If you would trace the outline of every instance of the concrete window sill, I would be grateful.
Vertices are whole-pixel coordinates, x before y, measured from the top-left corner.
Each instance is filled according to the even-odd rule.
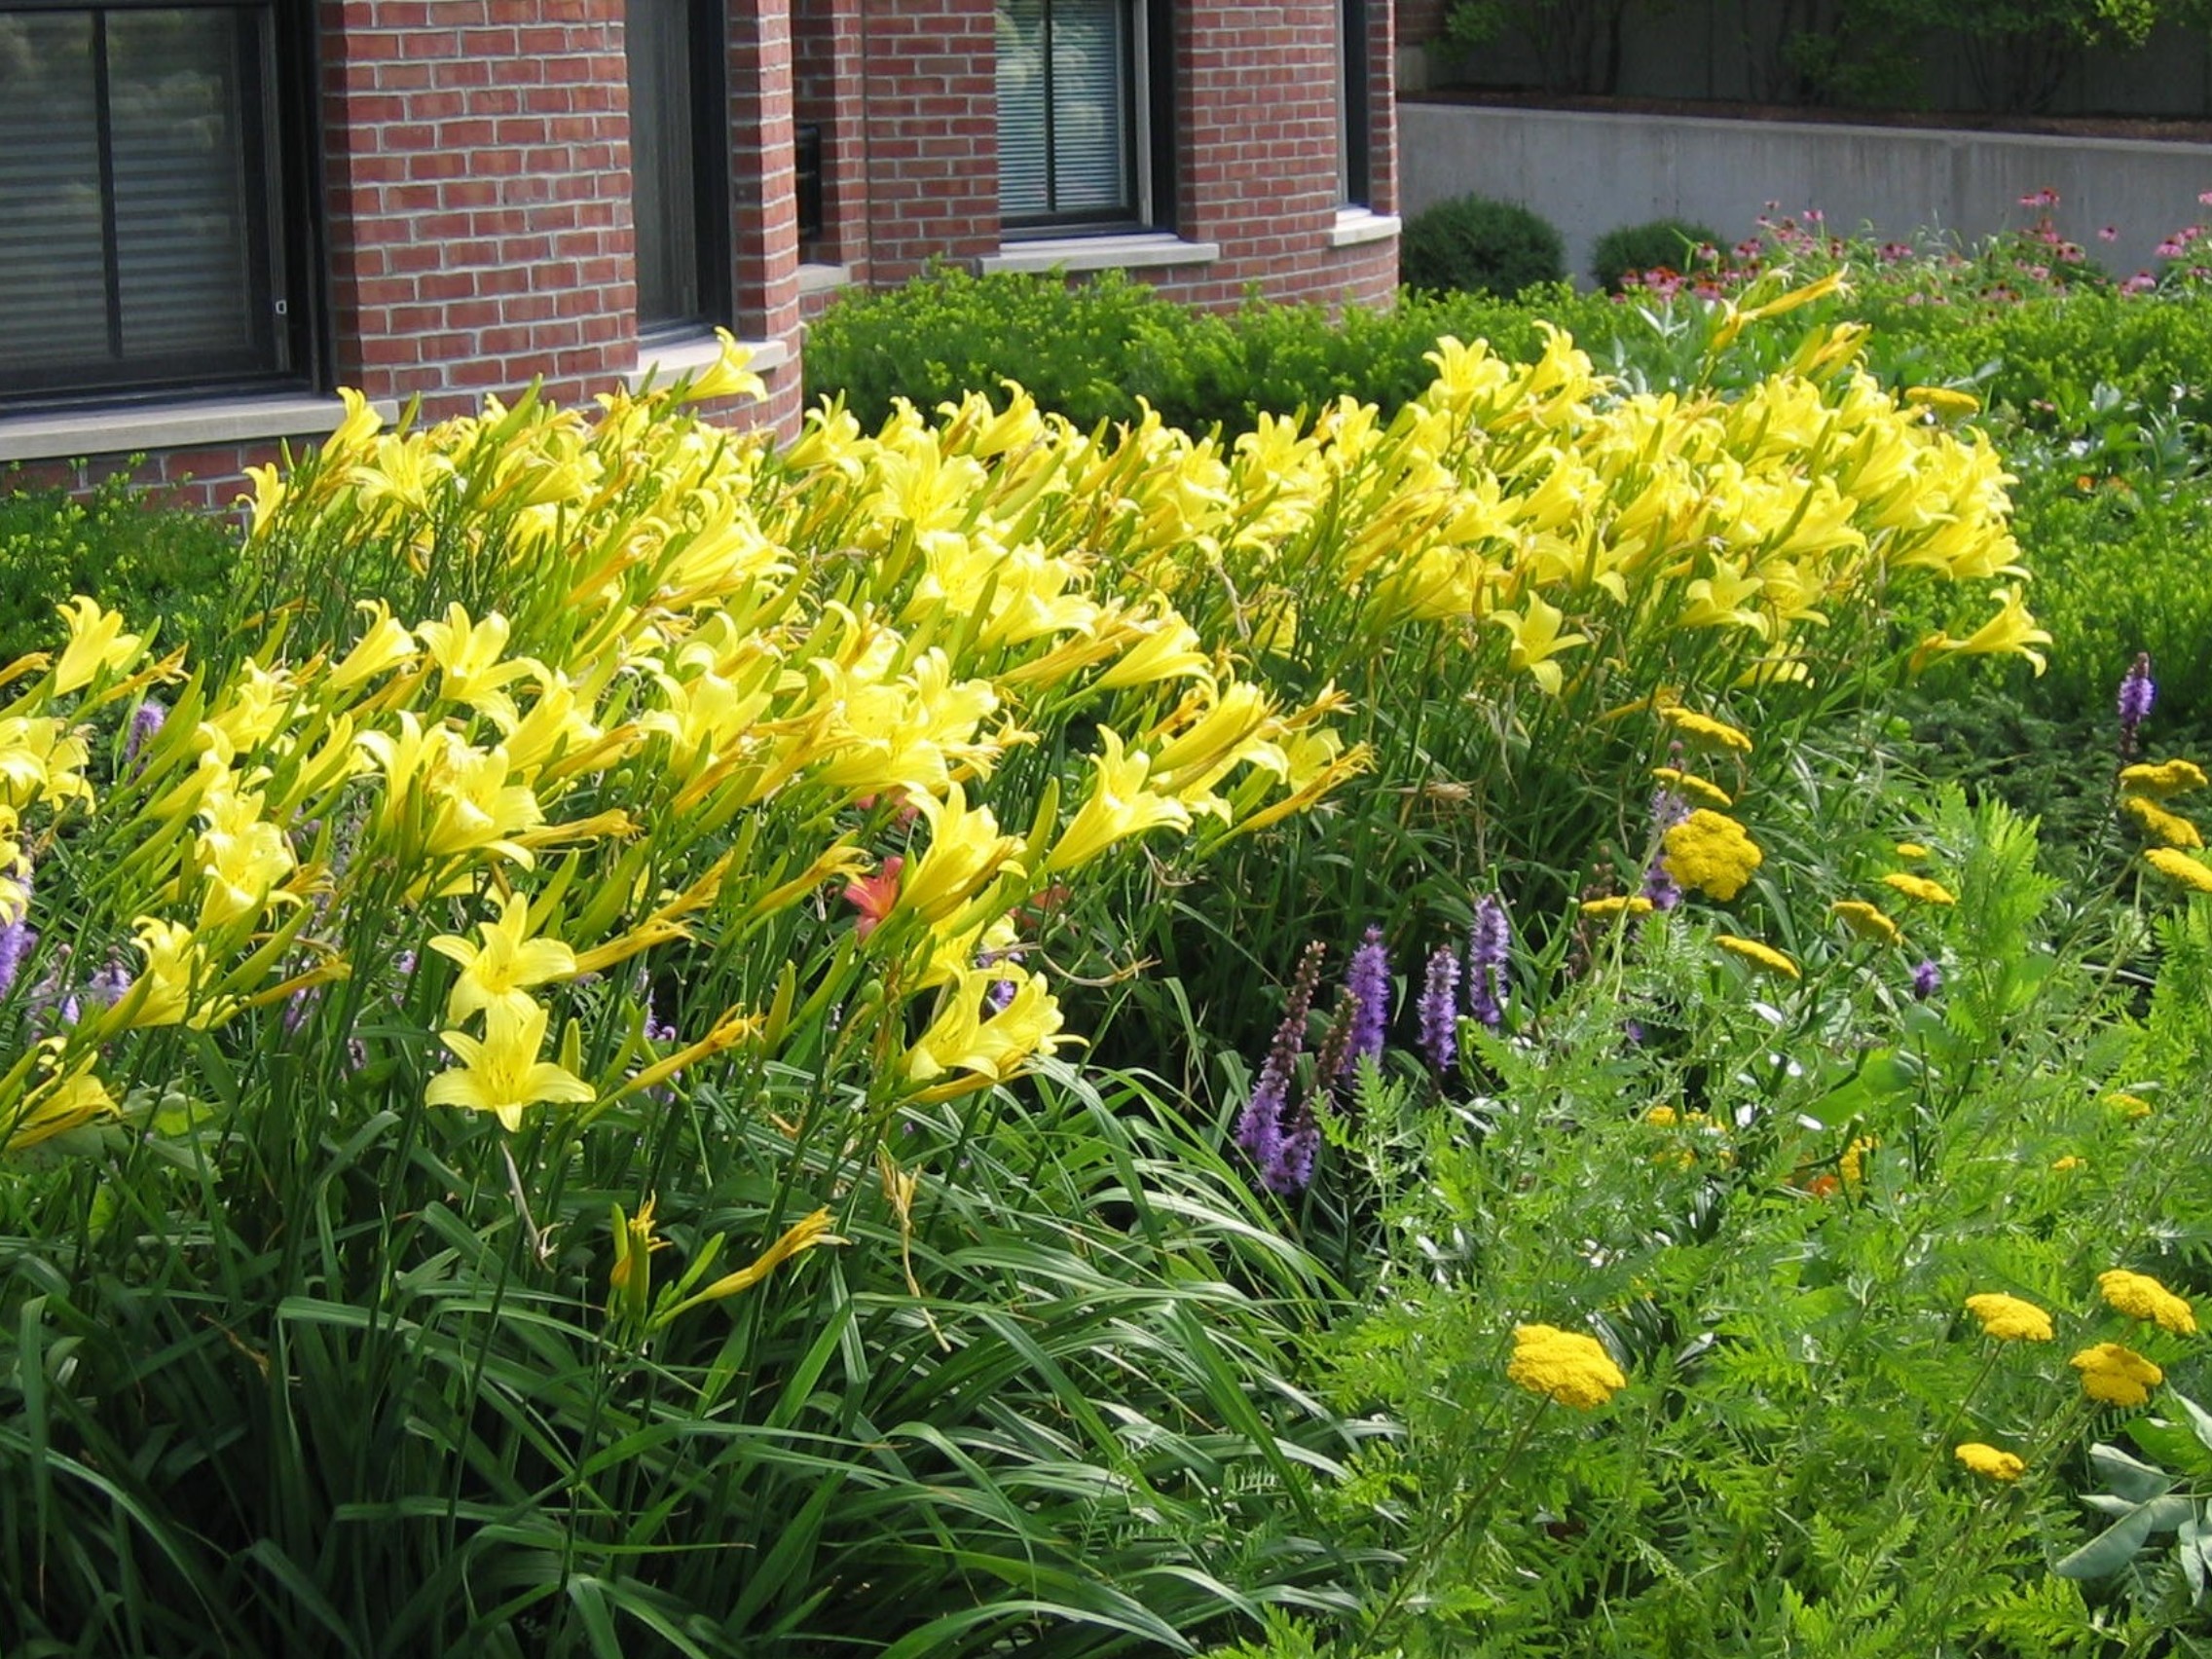
[[[854,279],[850,266],[846,264],[801,263],[797,270],[798,292],[803,296],[833,291],[853,285]]]
[[[663,387],[681,379],[699,375],[719,361],[721,344],[713,334],[705,334],[641,347],[637,365],[625,378],[629,389],[636,391],[649,383]],[[751,351],[750,371],[765,376],[791,360],[791,348],[782,341],[738,341]]]
[[[1365,207],[1347,206],[1339,209],[1329,233],[1329,245],[1335,249],[1386,240],[1399,236],[1403,222],[1398,215],[1377,213]]]
[[[338,397],[291,395],[202,399],[0,417],[0,462],[67,460],[326,436],[338,427],[346,411]],[[397,406],[387,400],[371,405],[387,424],[397,418]]]
[[[1019,241],[1003,245],[997,254],[981,256],[977,262],[979,274],[1073,272],[1142,268],[1198,266],[1213,263],[1221,257],[1218,243],[1187,241],[1167,234],[1132,234],[1089,237],[1070,237]]]

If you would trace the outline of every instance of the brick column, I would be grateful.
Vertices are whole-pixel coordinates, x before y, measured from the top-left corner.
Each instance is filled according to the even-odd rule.
[[[824,223],[820,239],[801,249],[803,259],[851,267],[855,280],[866,281],[867,220],[866,55],[861,0],[794,0],[794,112],[798,123],[818,126],[822,130]]]
[[[993,0],[863,0],[867,171],[866,207],[871,278],[880,285],[905,280],[934,256],[963,263],[997,250],[1000,239],[997,182],[996,28]]]
[[[1369,177],[1370,206],[1378,213],[1396,213],[1399,209],[1399,166],[1396,115],[1398,20],[1393,0],[1370,0],[1368,15]]]
[[[635,360],[634,233],[631,219],[623,0],[321,0],[322,103],[337,378],[377,397],[421,397],[426,417],[465,411],[489,390],[510,394],[539,377],[555,399],[577,402],[627,371]]]
[[[737,334],[748,340],[781,342],[791,348],[792,362],[770,374],[771,400],[767,423],[788,427],[797,412],[799,329],[792,23],[791,0],[727,0],[733,283]]]

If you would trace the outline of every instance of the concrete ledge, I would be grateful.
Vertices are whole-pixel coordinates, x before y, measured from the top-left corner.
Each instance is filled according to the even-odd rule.
[[[833,291],[852,285],[854,281],[851,267],[846,264],[801,263],[797,269],[797,286],[801,296]]]
[[[982,256],[976,261],[978,274],[1073,272],[1158,267],[1198,266],[1213,263],[1221,257],[1218,243],[1186,241],[1167,234],[1125,234],[1090,237],[1064,237],[1006,243],[997,254]]]
[[[289,438],[323,437],[337,429],[346,409],[337,397],[290,395],[209,399],[128,405],[0,418],[0,462],[60,460],[200,448]],[[380,400],[371,406],[387,424],[397,419],[397,404]]]
[[[635,392],[649,383],[664,387],[683,378],[696,375],[713,366],[719,359],[720,342],[713,334],[641,347],[638,364],[624,377],[628,388]],[[753,353],[748,368],[763,377],[792,360],[791,347],[781,341],[738,341]]]
[[[1365,207],[1348,206],[1339,209],[1328,238],[1331,248],[1340,248],[1386,240],[1398,236],[1402,229],[1402,219],[1396,215],[1377,213]]]

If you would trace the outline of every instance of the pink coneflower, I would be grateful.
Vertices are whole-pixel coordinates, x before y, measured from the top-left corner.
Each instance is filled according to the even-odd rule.
[[[2117,226],[2107,225],[2098,231],[2097,235],[2099,240],[2108,243],[2117,240],[2119,234]]]

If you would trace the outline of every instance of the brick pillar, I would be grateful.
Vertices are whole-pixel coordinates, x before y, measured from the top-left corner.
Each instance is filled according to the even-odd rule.
[[[791,0],[728,0],[728,80],[730,99],[733,280],[738,334],[750,340],[784,341],[797,350],[798,308]]]
[[[465,411],[489,390],[511,394],[539,377],[556,400],[577,402],[627,371],[635,360],[634,236],[631,216],[623,0],[321,0],[322,102],[337,377],[376,397],[422,397],[426,417]]]
[[[794,108],[797,121],[820,127],[823,140],[824,226],[818,242],[802,248],[802,256],[821,263],[846,265],[858,282],[867,280],[868,234],[866,62],[861,0],[794,0]]]
[[[1398,19],[1393,0],[1370,0],[1368,11],[1369,181],[1371,208],[1377,213],[1395,214],[1399,209],[1399,167],[1396,110],[1397,86],[1396,59]]]
[[[1339,206],[1337,164],[1338,85],[1337,0],[1290,0],[1282,5],[1251,6],[1236,0],[1196,0],[1178,13],[1178,221],[1183,237],[1222,244],[1226,263],[1245,264],[1249,272],[1216,270],[1211,276],[1234,281],[1289,274],[1290,263],[1320,242]]]
[[[993,0],[863,0],[867,130],[866,210],[872,279],[879,285],[905,280],[934,256],[963,263],[997,250],[1000,240],[997,183],[996,27]]]

